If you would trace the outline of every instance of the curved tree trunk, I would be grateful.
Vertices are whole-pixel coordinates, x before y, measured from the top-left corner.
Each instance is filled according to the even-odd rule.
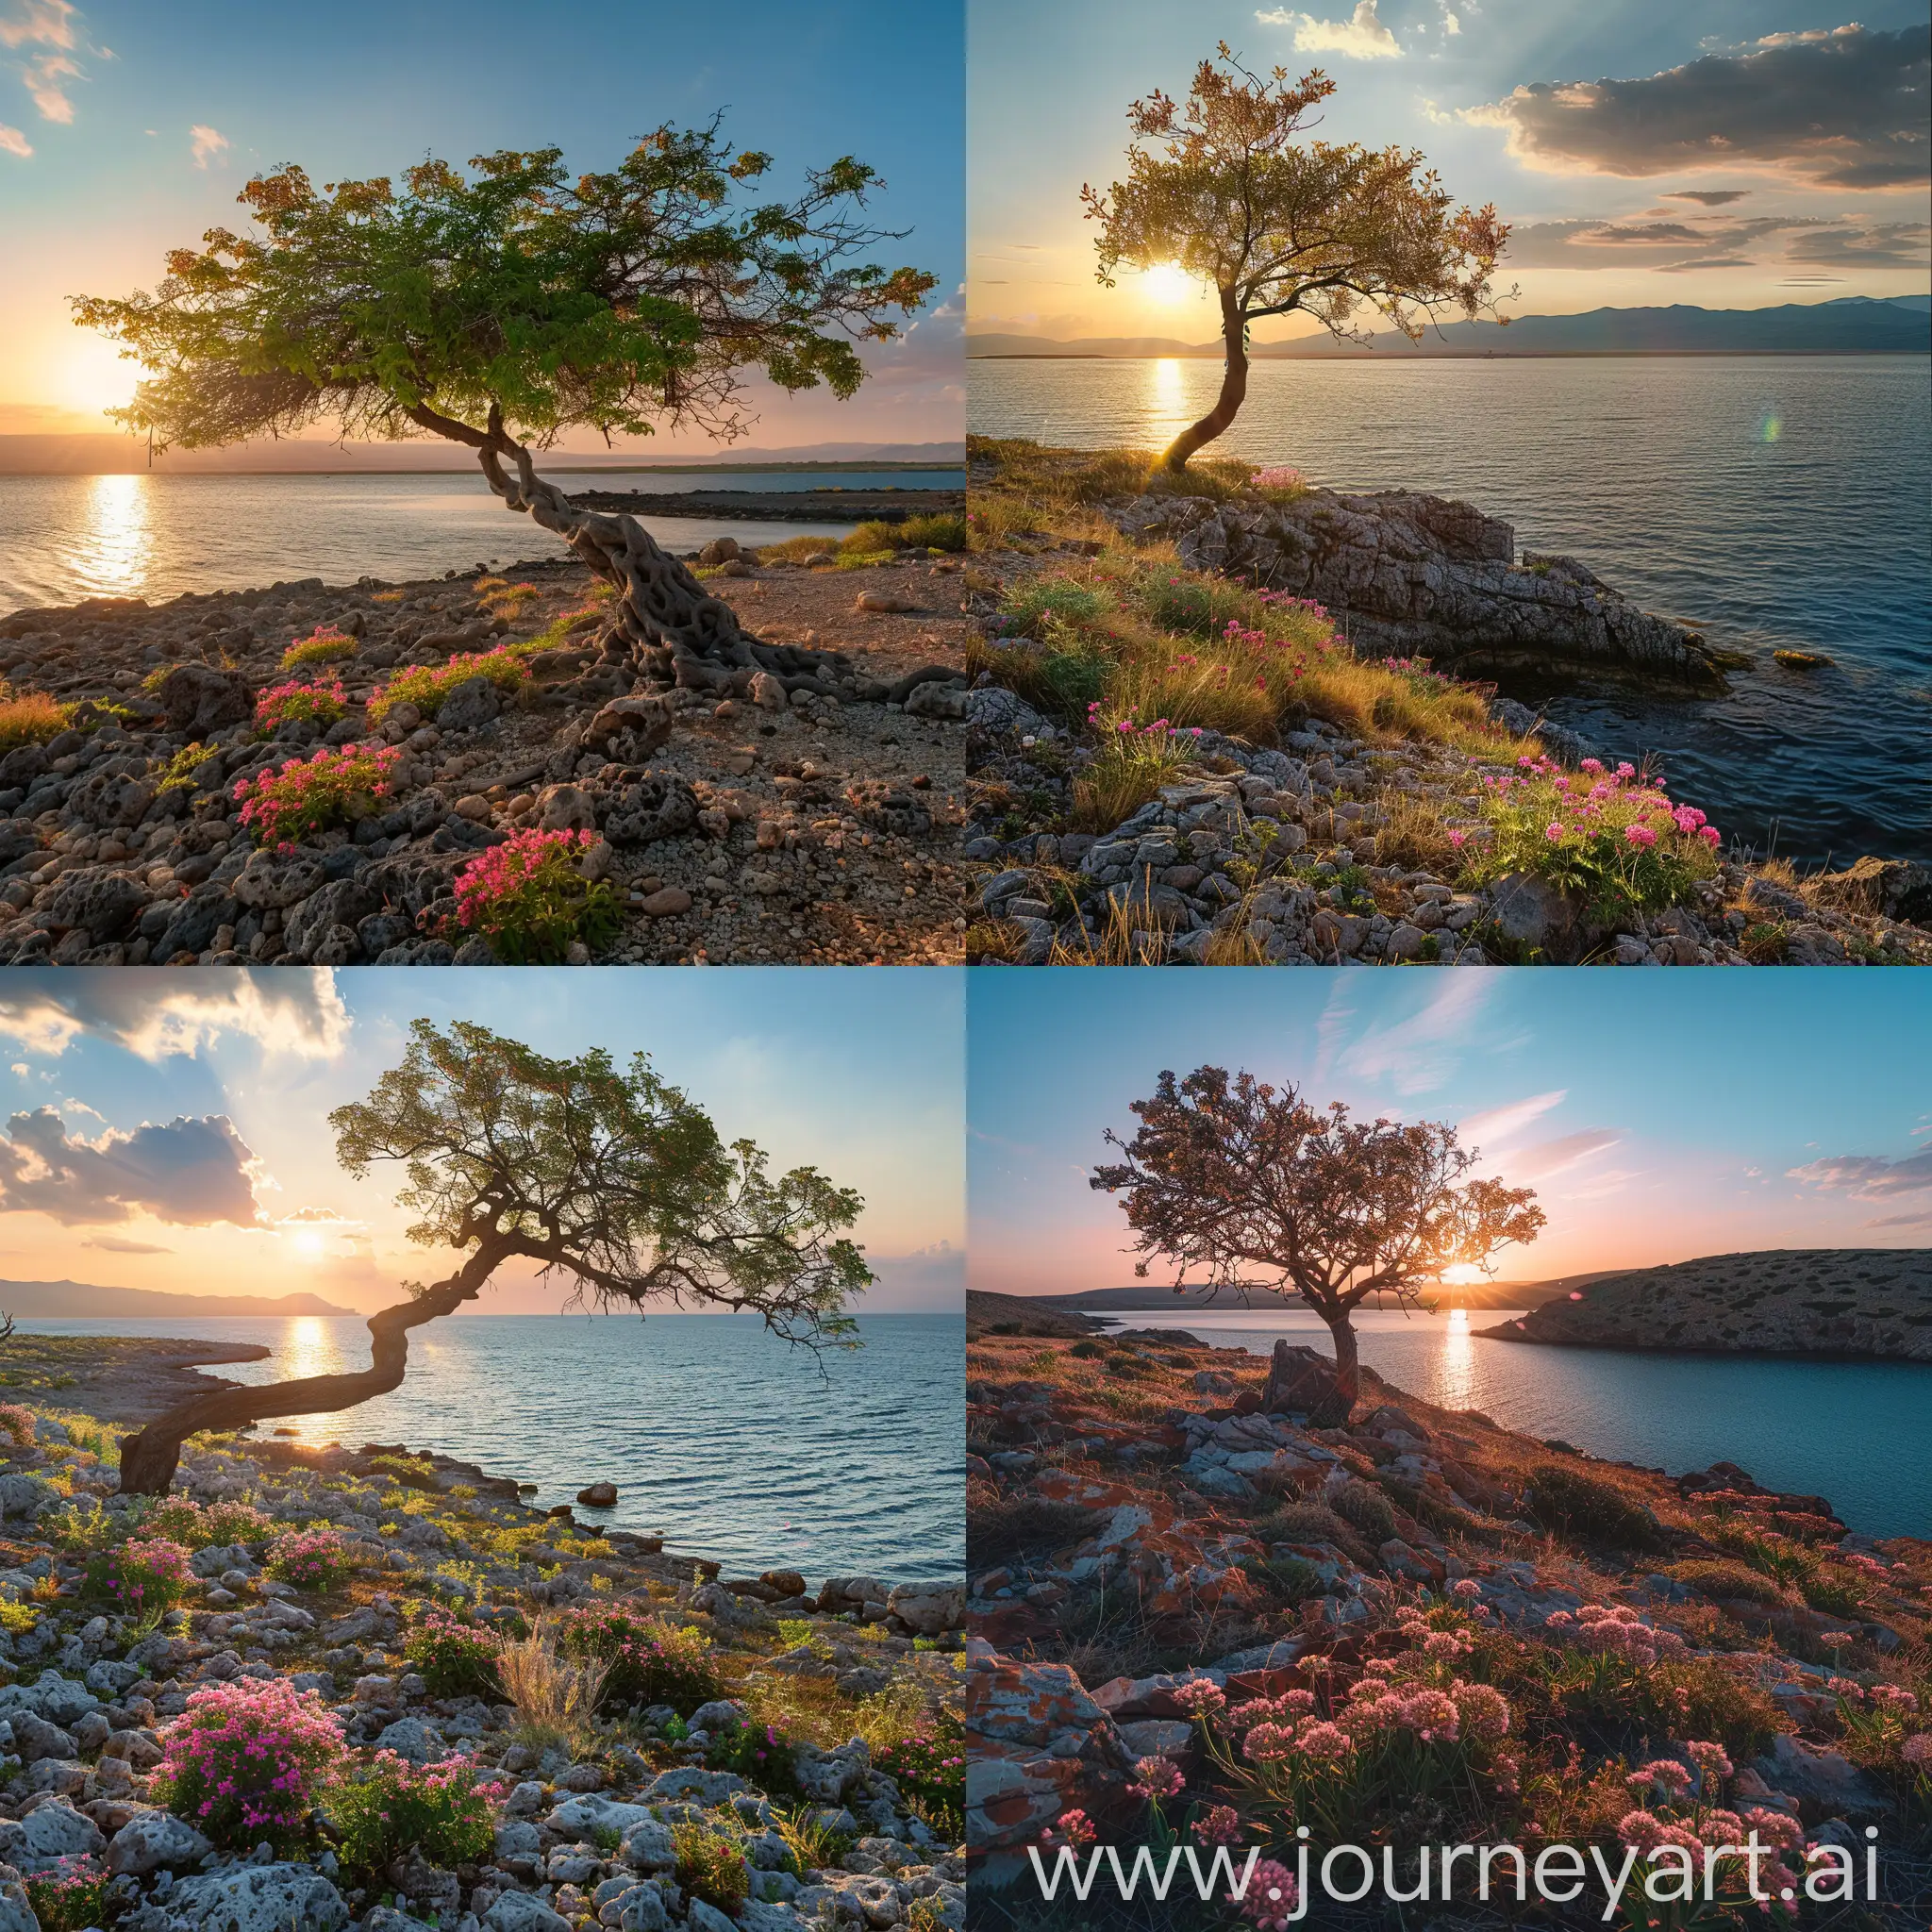
[[[1331,1334],[1336,1358],[1336,1414],[1331,1418],[1325,1415],[1321,1419],[1325,1426],[1344,1426],[1360,1394],[1360,1382],[1357,1340],[1353,1328],[1350,1310],[1344,1309],[1332,1316],[1323,1314]]]
[[[1249,365],[1245,341],[1245,321],[1236,291],[1223,289],[1221,298],[1225,361],[1223,382],[1213,409],[1176,438],[1163,456],[1163,465],[1170,473],[1180,474],[1192,455],[1230,426],[1245,398]]]
[[[400,1387],[406,1373],[408,1330],[453,1311],[478,1293],[503,1257],[504,1250],[487,1245],[470,1257],[458,1273],[406,1303],[380,1311],[367,1323],[372,1339],[372,1361],[367,1370],[260,1385],[221,1389],[188,1399],[121,1441],[121,1493],[166,1495],[176,1472],[181,1445],[188,1437],[203,1430],[225,1430],[275,1417],[337,1412]]]
[[[500,409],[493,405],[484,432],[421,405],[408,413],[420,425],[475,449],[491,487],[508,505],[562,538],[595,575],[618,588],[619,597],[611,627],[602,639],[607,657],[635,659],[640,668],[703,692],[744,691],[758,671],[774,675],[787,691],[808,690],[837,696],[840,681],[853,675],[844,654],[762,642],[742,631],[731,604],[709,594],[687,566],[663,550],[633,516],[580,509],[559,488],[537,475],[529,450],[505,432]]]

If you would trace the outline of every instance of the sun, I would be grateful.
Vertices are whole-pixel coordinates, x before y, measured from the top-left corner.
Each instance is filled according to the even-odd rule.
[[[296,1233],[293,1240],[296,1252],[308,1257],[319,1257],[324,1252],[325,1239],[321,1232],[311,1229],[306,1229]]]
[[[1474,1263],[1457,1263],[1443,1270],[1440,1278],[1444,1285],[1467,1285],[1480,1282],[1486,1278],[1481,1268]]]
[[[1197,292],[1194,279],[1177,264],[1170,262],[1154,265],[1141,272],[1140,287],[1148,299],[1166,304],[1183,301]]]

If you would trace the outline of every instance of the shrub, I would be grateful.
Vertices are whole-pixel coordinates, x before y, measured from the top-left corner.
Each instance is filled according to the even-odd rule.
[[[410,704],[425,718],[433,718],[453,690],[469,679],[481,675],[503,691],[512,691],[529,676],[525,659],[527,653],[516,645],[500,645],[488,652],[456,655],[440,667],[417,666],[398,672],[369,700],[368,712],[372,721],[380,724],[398,704]]]
[[[673,1824],[676,1882],[689,1894],[733,1917],[742,1906],[750,1889],[746,1863],[741,1848],[731,1839],[689,1820]]]
[[[771,1724],[738,1723],[712,1736],[706,1749],[707,1768],[731,1772],[770,1794],[787,1796],[798,1794],[791,1743]]]
[[[307,667],[346,658],[354,655],[357,648],[355,641],[333,625],[318,625],[308,637],[292,641],[281,656],[280,668],[286,675]]]
[[[320,1591],[334,1590],[345,1581],[354,1567],[346,1541],[334,1530],[317,1527],[290,1532],[275,1540],[264,1567],[271,1576],[302,1591]]]
[[[407,1457],[391,1456],[378,1456],[370,1458],[367,1466],[371,1473],[385,1475],[404,1487],[428,1493],[441,1493],[441,1487],[431,1465]]]
[[[258,734],[271,736],[283,725],[296,722],[329,725],[341,720],[348,710],[346,692],[339,679],[325,685],[291,682],[264,690],[257,697],[254,722]]]
[[[10,1600],[0,1599],[0,1629],[12,1636],[24,1635],[37,1627],[41,1620],[40,1611],[30,1604]]]
[[[1098,753],[1074,785],[1074,822],[1081,829],[1096,832],[1109,831],[1179,778],[1194,753],[1191,735],[1174,726],[1165,716],[1144,724],[1131,707],[1122,716],[1104,718],[1097,702],[1090,708],[1089,724],[1099,736]]]
[[[406,1639],[405,1655],[412,1669],[424,1677],[431,1696],[444,1698],[475,1695],[496,1700],[504,1695],[497,1669],[498,1644],[489,1636],[441,1610],[431,1609]]]
[[[157,792],[191,785],[201,768],[219,756],[220,747],[212,743],[194,742],[175,753],[156,775]]]
[[[1667,1574],[1710,1598],[1770,1605],[1786,1602],[1785,1592],[1776,1582],[1743,1563],[1726,1560],[1692,1560],[1673,1565]]]
[[[5,1434],[17,1447],[30,1444],[35,1441],[36,1422],[33,1413],[21,1406],[12,1404],[0,1405],[0,1434]]]
[[[497,1661],[498,1673],[508,1699],[516,1708],[523,1736],[531,1742],[567,1743],[588,1730],[590,1720],[605,1696],[610,1666],[602,1660],[572,1660],[562,1654],[556,1628],[541,1624],[524,1637],[502,1645]]]
[[[0,683],[0,754],[24,746],[43,743],[70,727],[64,709],[51,696],[38,692],[12,694]]]
[[[367,1874],[379,1874],[395,1857],[413,1848],[434,1865],[446,1868],[484,1862],[495,1840],[492,1801],[503,1793],[498,1786],[478,1784],[476,1767],[467,1759],[456,1758],[418,1767],[391,1751],[380,1751],[367,1768],[339,1781],[328,1797],[327,1813],[341,1835],[341,1855],[352,1870]]]
[[[964,1836],[966,1758],[962,1725],[958,1716],[942,1711],[929,1727],[875,1748],[871,1756],[874,1769],[892,1778],[902,1792],[923,1808],[929,1825],[949,1842]]]
[[[477,855],[455,876],[456,925],[485,937],[499,959],[509,964],[558,964],[566,958],[572,942],[581,941],[594,952],[609,946],[622,927],[622,915],[615,888],[608,882],[587,880],[577,869],[578,856],[595,841],[590,830],[529,830],[514,833],[505,842]]]
[[[1655,1518],[1609,1483],[1557,1465],[1546,1465],[1534,1470],[1525,1495],[1525,1513],[1542,1528],[1619,1548],[1642,1550],[1656,1546],[1661,1539]]]
[[[402,755],[397,747],[355,746],[322,749],[307,759],[293,758],[272,771],[237,781],[232,796],[243,807],[239,817],[259,844],[284,849],[327,829],[370,816],[391,791],[391,774]]]
[[[149,1540],[131,1540],[118,1548],[97,1554],[89,1562],[83,1590],[89,1599],[109,1607],[114,1613],[137,1621],[154,1618],[175,1607],[185,1597],[193,1583],[189,1552],[178,1543],[161,1537]]]
[[[1626,762],[1610,771],[1592,758],[1571,774],[1545,757],[1524,757],[1515,773],[1484,776],[1480,805],[1485,827],[1464,850],[1466,875],[1475,883],[1514,872],[1530,873],[1558,889],[1579,894],[1596,916],[1610,923],[1673,906],[1689,897],[1699,882],[1715,876],[1721,835],[1695,808],[1671,804],[1660,781],[1643,778]]]
[[[1335,1492],[1333,1511],[1378,1545],[1396,1535],[1396,1520],[1393,1506],[1379,1489],[1357,1478],[1345,1483]]]
[[[225,1500],[203,1506],[190,1497],[175,1495],[165,1498],[147,1510],[140,1520],[142,1532],[170,1538],[193,1549],[239,1543],[255,1543],[265,1540],[271,1529],[271,1519],[259,1508],[240,1500]]]
[[[98,1861],[86,1854],[59,1857],[49,1870],[26,1874],[24,1880],[27,1900],[42,1932],[76,1932],[104,1924],[109,1875]]]
[[[184,1714],[168,1731],[152,1787],[157,1802],[192,1823],[219,1846],[243,1851],[265,1840],[279,1850],[292,1849],[307,1835],[308,1813],[345,1754],[341,1729],[313,1691],[296,1691],[285,1677],[207,1685],[189,1693]]]
[[[1041,641],[1052,641],[1056,633],[1064,634],[1068,627],[1090,624],[1100,618],[1108,607],[1105,599],[1091,588],[1044,573],[1023,580],[1009,591],[1001,605],[1002,629],[1009,636],[1030,636]]]
[[[623,1604],[575,1608],[561,1622],[558,1645],[564,1657],[608,1665],[608,1692],[620,1704],[636,1707],[669,1704],[682,1716],[722,1694],[723,1685],[703,1635],[691,1626],[673,1626],[641,1615]]]

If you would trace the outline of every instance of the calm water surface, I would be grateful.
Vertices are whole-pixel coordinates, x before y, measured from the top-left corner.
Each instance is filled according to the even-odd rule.
[[[371,575],[393,581],[425,578],[486,563],[567,555],[562,543],[495,499],[479,474],[314,475],[158,475],[144,474],[98,476],[0,476],[0,612],[94,596],[142,596],[156,604],[190,591],[248,589],[317,575],[333,586]],[[564,474],[564,488],[653,491],[731,489],[790,493],[813,487],[958,489],[958,472],[635,473]],[[814,522],[644,516],[641,523],[660,543],[682,552],[726,534],[751,545],[803,534],[841,534],[846,525]]]
[[[749,1320],[674,1314],[649,1317],[530,1316],[449,1318],[412,1332],[407,1380],[399,1391],[336,1415],[283,1419],[304,1441],[388,1442],[443,1452],[537,1486],[540,1506],[567,1502],[596,1479],[617,1484],[621,1501],[611,1512],[585,1511],[586,1519],[665,1533],[673,1552],[719,1558],[730,1568],[798,1567],[815,1581],[829,1574],[876,1574],[890,1581],[960,1574],[964,1567],[964,1318],[949,1315],[860,1316],[861,1350],[826,1358],[824,1382],[807,1354],[788,1350]],[[360,1318],[22,1322],[29,1332],[161,1336],[260,1343],[275,1351],[268,1361],[222,1365],[209,1372],[250,1384],[367,1366],[370,1338]]]
[[[1824,1495],[1850,1526],[1867,1534],[1932,1536],[1932,1365],[1717,1356],[1683,1357],[1522,1344],[1484,1339],[1474,1331],[1512,1318],[1508,1310],[1426,1316],[1376,1310],[1357,1316],[1362,1359],[1390,1381],[1435,1406],[1479,1410],[1503,1426],[1541,1439],[1560,1439],[1595,1455],[1680,1473],[1729,1459],[1770,1489]],[[1111,1318],[1132,1327],[1182,1327],[1219,1346],[1269,1354],[1277,1336],[1329,1353],[1326,1328],[1306,1309],[1136,1314]]]
[[[1573,554],[1636,603],[1701,627],[1715,642],[1757,655],[1722,699],[1651,702],[1628,692],[1521,691],[1609,753],[1655,756],[1679,795],[1702,805],[1728,833],[1808,863],[1874,852],[1932,859],[1932,791],[1924,757],[1932,736],[1932,382],[1926,357],[1456,359],[1437,362],[1257,363],[1244,411],[1212,448],[1257,461],[1294,464],[1317,483],[1345,489],[1409,488],[1465,499],[1515,525],[1519,548]],[[1210,406],[1221,374],[1214,361],[974,360],[969,417],[974,431],[1076,446],[1159,446]],[[1778,647],[1824,651],[1837,669],[1804,675],[1773,663]]]

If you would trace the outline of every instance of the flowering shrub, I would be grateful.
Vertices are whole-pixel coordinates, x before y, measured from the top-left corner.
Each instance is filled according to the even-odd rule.
[[[312,1528],[288,1533],[275,1540],[264,1567],[270,1575],[300,1590],[321,1591],[338,1588],[350,1574],[352,1564],[347,1544],[337,1532],[325,1528]]]
[[[480,853],[458,872],[455,881],[457,926],[487,938],[499,959],[509,964],[552,964],[563,961],[573,941],[581,941],[594,951],[608,947],[622,926],[616,890],[607,882],[586,880],[576,867],[579,856],[595,839],[588,829],[546,831],[532,829],[514,833],[506,842]]]
[[[412,1668],[425,1678],[430,1696],[443,1698],[475,1695],[499,1700],[503,1695],[496,1667],[497,1646],[489,1636],[443,1611],[432,1608],[409,1633],[405,1643],[405,1656]]]
[[[1275,492],[1296,495],[1306,492],[1309,486],[1305,474],[1292,466],[1275,465],[1257,470],[1249,479],[1249,488],[1261,492]]]
[[[379,724],[400,704],[410,704],[425,718],[434,717],[448,695],[460,684],[480,675],[504,691],[515,691],[529,675],[524,659],[527,653],[520,646],[500,645],[487,652],[459,654],[440,667],[415,666],[397,672],[370,700],[368,709],[371,720]]]
[[[333,625],[318,625],[308,637],[294,640],[282,655],[279,666],[284,673],[292,673],[303,668],[345,658],[353,655],[357,648],[354,641]]]
[[[260,844],[286,850],[301,840],[370,815],[391,791],[391,775],[402,754],[396,747],[351,746],[318,750],[309,759],[292,758],[276,769],[237,781],[232,796],[242,805],[240,820]]]
[[[142,1528],[146,1533],[169,1538],[193,1550],[217,1545],[258,1543],[267,1538],[272,1521],[260,1508],[241,1500],[222,1500],[205,1506],[187,1496],[168,1496],[147,1511],[142,1518]]]
[[[894,1780],[902,1791],[926,1811],[929,1824],[945,1838],[948,1826],[957,1825],[952,1837],[963,1835],[966,1767],[962,1724],[958,1717],[942,1710],[931,1730],[920,1730],[876,1747],[872,1754],[873,1767]]]
[[[735,1916],[743,1905],[749,1891],[749,1874],[743,1852],[734,1840],[689,1819],[673,1825],[676,1883],[686,1892],[729,1916]]]
[[[1863,1687],[1855,1680],[1833,1676],[1827,1686],[1837,1696],[1844,1754],[1891,1785],[1902,1801],[1923,1820],[1932,1821],[1932,1697],[1924,1698],[1898,1684],[1877,1683]]]
[[[178,1543],[161,1537],[146,1540],[131,1540],[117,1548],[95,1555],[88,1563],[84,1591],[90,1599],[108,1606],[114,1613],[137,1620],[153,1618],[177,1605],[193,1584],[189,1552]]]
[[[646,1707],[665,1703],[684,1715],[721,1695],[723,1686],[703,1636],[695,1628],[667,1625],[641,1616],[622,1605],[582,1607],[568,1612],[559,1622],[558,1643],[561,1655],[575,1661],[607,1663],[606,1694],[618,1704]]]
[[[25,1875],[24,1882],[28,1903],[43,1932],[82,1932],[82,1928],[99,1926],[104,1921],[109,1874],[94,1857],[85,1855],[72,1855],[58,1858],[49,1870]]]
[[[24,1446],[34,1442],[36,1424],[33,1413],[18,1404],[0,1405],[0,1429],[16,1446]]]
[[[1096,755],[1075,785],[1075,820],[1087,829],[1108,831],[1178,778],[1194,754],[1193,741],[1201,733],[1177,729],[1165,716],[1144,724],[1131,707],[1120,716],[1105,717],[1097,701],[1089,708],[1088,724],[1099,741]]]
[[[1288,1932],[1298,1921],[1299,1890],[1296,1881],[1288,1869],[1275,1860],[1266,1859],[1257,1862],[1246,1886],[1241,1914],[1260,1932]]]
[[[291,1849],[306,1834],[308,1813],[345,1753],[341,1729],[313,1691],[296,1691],[285,1677],[207,1685],[189,1693],[184,1715],[168,1730],[152,1787],[157,1802],[189,1821],[220,1846],[243,1851],[265,1840],[278,1849]]]
[[[493,1803],[508,1793],[506,1786],[479,1783],[475,1765],[461,1757],[418,1767],[387,1749],[377,1754],[367,1768],[339,1780],[329,1795],[326,1810],[341,1836],[341,1854],[353,1870],[365,1874],[379,1873],[395,1857],[414,1847],[431,1863],[446,1868],[484,1861],[494,1842]]]
[[[1721,836],[1698,809],[1670,802],[1661,781],[1643,777],[1627,762],[1611,770],[1591,758],[1573,774],[1545,757],[1520,758],[1516,772],[1484,776],[1480,808],[1484,824],[1477,838],[1461,846],[1467,877],[1475,884],[1513,872],[1530,872],[1557,888],[1580,894],[1595,916],[1613,922],[1686,900],[1700,881],[1715,876]]]
[[[734,1773],[774,1795],[793,1795],[798,1791],[791,1742],[771,1724],[736,1724],[711,1736],[704,1757],[708,1768]]]
[[[346,692],[339,678],[325,685],[293,681],[264,690],[257,697],[254,722],[258,735],[271,736],[283,725],[296,722],[329,725],[343,718],[348,708]]]

